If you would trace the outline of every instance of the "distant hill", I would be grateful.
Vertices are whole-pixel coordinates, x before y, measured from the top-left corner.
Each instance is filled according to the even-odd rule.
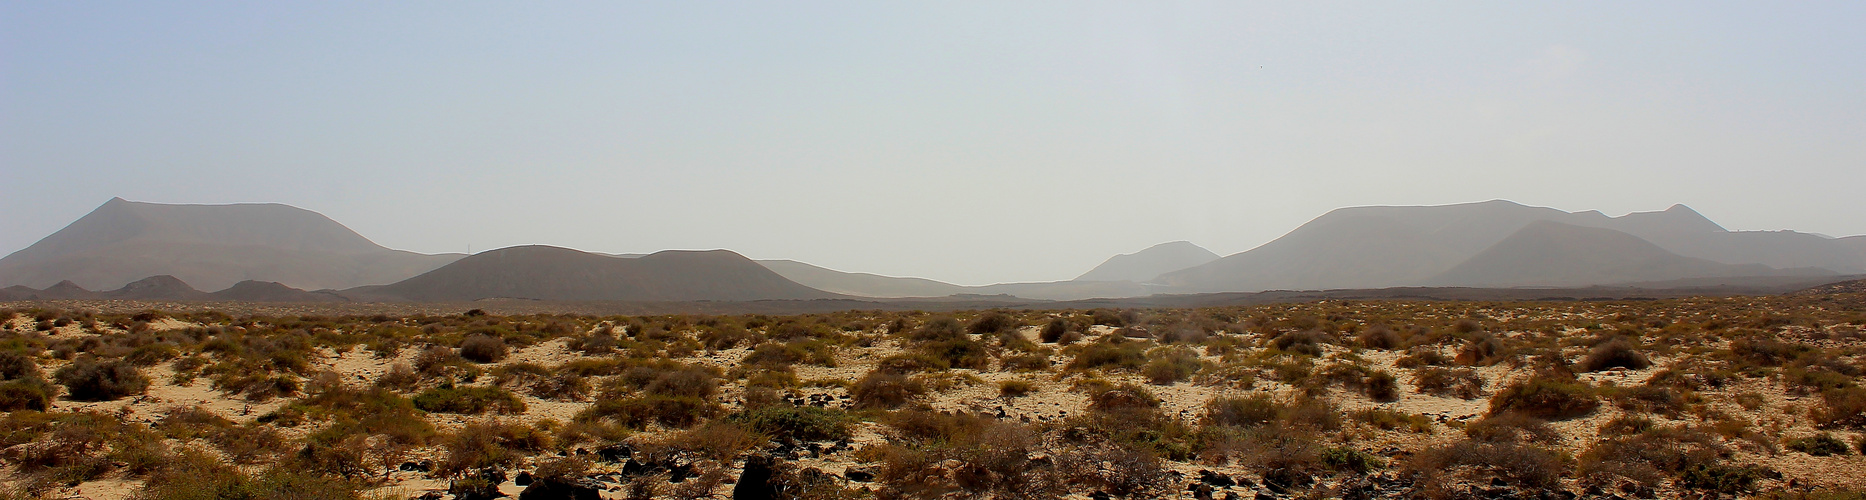
[[[1156,245],[1132,254],[1123,254],[1112,257],[1093,269],[1078,277],[1073,281],[1123,281],[1144,282],[1166,273],[1201,265],[1220,259],[1219,255],[1187,241],[1176,241]]]
[[[1473,257],[1425,282],[1435,286],[1500,287],[1528,286],[1568,287],[1715,277],[1764,276],[1779,274],[1777,270],[1758,264],[1734,265],[1678,255],[1631,234],[1610,229],[1585,227],[1546,221],[1536,221]]]
[[[1671,253],[1730,265],[1759,264],[1775,268],[1821,268],[1834,273],[1853,273],[1866,268],[1866,260],[1841,242],[1802,232],[1730,232],[1680,204],[1667,210],[1610,217],[1594,211],[1575,213],[1496,200],[1478,203],[1415,207],[1355,207],[1334,210],[1265,245],[1200,266],[1162,275],[1154,281],[1173,286],[1177,292],[1195,292],[1376,288],[1414,286],[1428,283],[1535,222],[1544,221],[1582,227],[1610,229],[1634,236]]]
[[[634,258],[623,258],[549,246],[519,246],[479,253],[418,276],[389,285],[346,290],[345,295],[368,300],[402,300],[422,302],[456,302],[495,298],[565,301],[735,301],[833,298],[837,295],[798,284],[734,252],[722,250],[702,251],[665,251]]]
[[[31,246],[0,259],[0,285],[48,286],[65,280],[90,289],[113,289],[147,277],[166,275],[209,289],[225,288],[246,280],[277,282],[304,289],[342,288],[395,282],[436,268],[461,257],[457,255],[426,255],[383,248],[342,225],[315,212],[278,204],[178,205],[132,202],[117,198]]]
[[[249,302],[336,302],[349,300],[329,292],[310,292],[271,282],[245,281],[223,290],[211,293],[199,291],[174,276],[160,275],[137,280],[117,289],[104,291],[90,291],[68,281],[40,290],[18,285],[0,289],[0,300],[124,300],[147,301],[226,301]]]
[[[1127,281],[1071,281],[1006,283],[978,286],[958,285],[922,278],[891,277],[865,273],[842,272],[792,260],[759,260],[758,263],[787,278],[812,288],[846,295],[875,298],[919,298],[948,297],[956,295],[979,296],[1009,295],[1024,299],[1045,300],[1077,300],[1095,298],[1120,298],[1142,296],[1153,293],[1158,288]]]
[[[759,260],[758,263],[784,277],[803,285],[829,292],[862,297],[892,298],[911,297],[940,297],[963,293],[973,293],[966,287],[923,278],[893,277],[864,273],[842,272],[792,260]]]

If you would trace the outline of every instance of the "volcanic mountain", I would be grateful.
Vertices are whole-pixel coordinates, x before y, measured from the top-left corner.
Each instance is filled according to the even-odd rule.
[[[1219,255],[1188,241],[1174,241],[1153,246],[1132,254],[1122,254],[1112,257],[1093,269],[1078,277],[1073,281],[1122,281],[1145,282],[1163,274],[1202,265],[1220,259]]]
[[[1329,212],[1260,247],[1193,268],[1167,273],[1154,280],[1184,292],[1253,291],[1280,289],[1332,289],[1413,286],[1429,283],[1535,222],[1546,221],[1582,227],[1610,229],[1637,237],[1670,253],[1730,265],[1760,264],[1775,269],[1818,268],[1831,273],[1856,273],[1866,269],[1866,259],[1841,241],[1797,232],[1728,231],[1685,206],[1679,204],[1667,210],[1610,217],[1595,211],[1570,213],[1550,208],[1526,206],[1501,200],[1477,203],[1433,206],[1343,208]],[[1589,281],[1578,277],[1555,280],[1566,283]]]
[[[92,290],[116,288],[147,277],[166,275],[205,289],[222,289],[247,280],[275,282],[303,289],[342,288],[395,282],[439,267],[460,257],[456,255],[426,255],[384,248],[319,213],[279,204],[179,205],[133,202],[115,198],[59,231],[0,260],[0,285],[49,286],[64,280]]]
[[[457,302],[496,298],[567,301],[737,301],[834,298],[839,296],[798,284],[737,253],[724,250],[698,251],[664,251],[633,258],[616,257],[551,246],[519,246],[479,253],[418,276],[389,285],[346,290],[345,295],[371,300],[402,300],[422,302]]]
[[[1679,255],[1631,234],[1609,229],[1578,226],[1547,221],[1536,221],[1480,253],[1426,282],[1436,286],[1495,287],[1535,286],[1580,286],[1661,281],[1691,278],[1775,275],[1782,272],[1760,264],[1735,265]]]

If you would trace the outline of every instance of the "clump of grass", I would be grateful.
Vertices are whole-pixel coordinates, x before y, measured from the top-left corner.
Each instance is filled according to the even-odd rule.
[[[850,416],[839,410],[810,407],[798,407],[782,405],[775,405],[737,413],[726,419],[752,430],[782,440],[825,441],[845,439],[850,436]]]
[[[1435,366],[1429,366],[1415,371],[1412,380],[1417,392],[1442,397],[1455,397],[1468,400],[1482,396],[1485,383],[1482,377],[1470,368],[1460,368],[1454,369]]]
[[[1511,412],[1548,419],[1567,419],[1586,415],[1593,412],[1599,405],[1596,388],[1575,380],[1556,377],[1537,376],[1512,384],[1493,396],[1490,402],[1490,415],[1496,415]]]
[[[999,383],[1000,397],[1010,398],[1021,397],[1027,395],[1036,391],[1037,389],[1035,385],[1028,381],[1017,379],[1013,379],[1003,381]]]
[[[855,407],[865,409],[890,409],[898,407],[924,395],[928,391],[922,384],[903,375],[878,370],[869,373],[857,381],[850,391]]]
[[[1432,421],[1423,415],[1407,413],[1394,410],[1375,408],[1369,408],[1349,413],[1350,419],[1384,430],[1405,430],[1409,432],[1425,434],[1433,433],[1434,429]]]
[[[1187,348],[1177,347],[1157,352],[1152,360],[1147,363],[1141,370],[1141,374],[1154,384],[1159,385],[1169,385],[1189,378],[1203,367],[1203,363],[1195,352]]]
[[[459,386],[453,387],[443,386],[430,389],[415,396],[413,400],[415,407],[427,412],[477,415],[490,411],[503,414],[514,414],[523,413],[526,409],[525,403],[510,391],[499,387]]]
[[[1849,445],[1830,434],[1823,433],[1818,435],[1791,439],[1785,444],[1788,449],[1816,456],[1850,455]]]

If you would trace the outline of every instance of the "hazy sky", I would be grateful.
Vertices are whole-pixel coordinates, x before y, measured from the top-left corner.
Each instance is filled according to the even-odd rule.
[[[755,258],[790,258],[844,270],[920,276],[967,284],[1071,278],[1112,255],[1184,238],[1226,255],[1258,246],[1335,207],[1377,204],[1438,204],[1496,199],[1615,215],[1685,203],[1732,229],[1796,229],[1840,236],[1866,231],[1866,2],[1642,2],[1098,3],[1072,2],[662,2],[454,2],[0,3],[0,254],[23,248],[112,198],[175,203],[281,202],[324,213],[387,247],[451,253],[536,242],[611,253],[725,247]]]

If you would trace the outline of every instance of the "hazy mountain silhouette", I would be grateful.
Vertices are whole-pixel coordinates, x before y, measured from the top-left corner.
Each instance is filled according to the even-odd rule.
[[[723,250],[701,251],[665,251],[634,258],[620,258],[549,246],[519,246],[479,253],[418,276],[389,285],[346,290],[345,295],[372,300],[381,299],[426,302],[455,302],[494,298],[506,298],[563,301],[734,301],[833,298],[833,294],[798,284],[734,252]]]
[[[66,280],[43,290],[17,285],[0,289],[0,300],[135,300],[158,301],[227,301],[250,302],[327,302],[348,300],[329,292],[310,292],[271,282],[245,281],[223,290],[211,293],[199,291],[174,276],[158,275],[135,281],[117,289],[104,291],[90,291]]]
[[[1611,218],[1595,211],[1571,213],[1544,207],[1531,207],[1503,200],[1438,206],[1394,207],[1354,207],[1334,210],[1263,246],[1192,268],[1165,274],[1154,280],[1187,292],[1250,291],[1281,289],[1333,289],[1411,286],[1425,283],[1470,259],[1538,220],[1578,226],[1611,229],[1639,237],[1668,252],[1725,264],[1761,264],[1777,268],[1817,267],[1840,273],[1859,272],[1866,262],[1840,242],[1805,233],[1783,232],[1730,232],[1680,204],[1662,212],[1646,212]]]
[[[1661,281],[1693,278],[1776,275],[1781,272],[1760,264],[1733,265],[1679,255],[1631,234],[1609,229],[1579,226],[1547,221],[1535,221],[1487,249],[1424,283],[1433,286],[1502,287],[1529,286],[1563,287]]]
[[[117,197],[59,231],[0,260],[0,285],[45,286],[68,280],[92,289],[115,288],[149,276],[168,275],[207,289],[225,288],[244,280],[272,281],[306,289],[351,287],[395,282],[436,268],[461,257],[457,255],[426,255],[384,248],[319,213],[279,204],[179,205],[130,202]]]
[[[1166,273],[1201,265],[1220,259],[1219,255],[1187,241],[1174,241],[1153,246],[1135,253],[1115,255],[1073,281],[1123,281],[1144,282]]]
[[[978,286],[957,285],[923,278],[893,277],[864,273],[842,272],[792,260],[761,260],[757,262],[791,280],[816,289],[853,296],[877,298],[943,297],[962,294],[975,295],[1011,295],[1019,298],[1041,300],[1077,300],[1093,298],[1122,298],[1148,295],[1154,292],[1156,288],[1129,281],[1071,281],[1006,283]]]
[[[977,293],[968,290],[968,287],[922,278],[894,277],[865,273],[842,272],[792,260],[758,260],[756,262],[787,279],[812,288],[829,292],[862,297],[889,298],[910,297],[940,297],[963,293]]]

